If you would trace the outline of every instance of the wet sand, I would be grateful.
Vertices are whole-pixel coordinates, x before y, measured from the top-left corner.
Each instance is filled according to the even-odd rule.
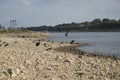
[[[22,37],[17,36],[17,38],[14,34],[14,37],[9,36],[5,37],[6,36],[1,35],[0,40],[0,80],[120,80],[120,60],[118,59],[113,58],[109,57],[105,57],[96,55],[90,55],[87,53],[80,51],[75,48],[78,46],[82,46],[86,45],[81,43],[79,44],[75,44],[77,43],[72,44],[64,42],[54,42],[46,41],[45,42],[44,37],[48,37],[46,36],[38,34],[40,33],[35,33],[35,34],[40,36],[35,37],[30,37],[30,36],[22,38]]]

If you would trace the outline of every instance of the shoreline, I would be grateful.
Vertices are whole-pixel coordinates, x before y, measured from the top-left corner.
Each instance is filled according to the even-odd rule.
[[[84,52],[77,49],[78,46],[85,46],[85,44],[79,43],[75,43],[69,44],[71,43],[59,42],[49,41],[43,40],[46,38],[42,38],[45,36],[41,36],[37,38],[22,38],[16,37],[18,38],[5,37],[7,38],[0,37],[0,69],[0,79],[3,80],[81,80],[119,80],[120,78],[120,60],[115,58],[99,56],[98,55],[90,54]]]
[[[80,55],[92,57],[100,57],[105,59],[110,58],[116,60],[120,60],[120,58],[113,55],[109,55],[99,54],[86,52],[79,49],[77,48],[79,47],[89,45],[88,43],[84,44],[86,43],[74,43],[74,45],[70,46],[64,46],[56,48],[53,50],[60,52],[66,52],[77,55]],[[66,43],[70,44],[71,43],[65,42]]]
[[[105,44],[110,44],[110,45],[103,45],[104,44],[104,41],[103,44],[100,44],[100,45],[102,45],[102,47],[104,47],[104,48],[100,48],[101,46],[99,46],[99,44],[96,42],[95,44],[94,42],[89,42],[89,41],[86,41],[86,42],[83,41],[81,40],[81,42],[78,41],[78,40],[76,40],[77,38],[73,39],[70,38],[72,36],[69,37],[64,39],[61,36],[65,37],[64,34],[60,34],[58,35],[59,37],[51,37],[51,38],[48,38],[48,40],[51,40],[52,41],[52,40],[57,42],[66,42],[67,43],[67,42],[70,42],[70,40],[72,41],[72,40],[76,40],[75,42],[77,43],[86,44],[89,45],[89,47],[86,47],[82,49],[80,48],[81,51],[83,51],[84,53],[88,53],[92,55],[104,56],[103,57],[111,57],[111,58],[117,58],[117,59],[120,59],[120,55],[119,55],[119,47],[117,45],[120,45],[115,43],[115,41],[114,42],[115,44],[113,44],[113,42],[112,43],[105,43]],[[94,45],[94,46],[91,46],[91,44]],[[63,33],[63,32],[60,32],[60,33]],[[73,35],[72,33],[71,35]],[[70,38],[70,40],[68,40]],[[116,44],[116,46],[114,46]],[[111,46],[110,48],[109,46]],[[52,34],[55,35],[55,34]],[[50,39],[53,38],[53,39]],[[54,38],[56,38],[54,39]],[[59,39],[59,38],[61,38]],[[86,42],[88,42],[86,43]],[[95,46],[95,45],[97,45]],[[117,48],[116,47],[117,46]],[[106,33],[107,33],[107,32]],[[57,35],[56,35],[57,36]],[[60,35],[60,36],[59,35]],[[93,40],[94,41],[94,40]],[[119,42],[118,42],[119,43]],[[98,46],[97,46],[98,45]],[[112,45],[113,45],[113,46]],[[105,48],[106,47],[106,48]],[[92,48],[93,48],[93,49]],[[98,49],[98,50],[97,50]],[[103,51],[102,51],[103,50]],[[116,51],[115,50],[116,50]]]

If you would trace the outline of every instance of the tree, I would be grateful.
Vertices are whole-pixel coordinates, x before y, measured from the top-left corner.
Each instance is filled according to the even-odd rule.
[[[1,29],[1,25],[0,23],[0,27]]]
[[[113,19],[108,22],[112,23],[117,23],[117,21]]]
[[[90,27],[92,25],[91,22],[84,22],[84,26],[86,27]]]
[[[98,17],[97,19],[94,19],[91,23],[96,25],[101,23],[101,21]]]
[[[120,24],[120,19],[116,22],[119,24]]]
[[[107,18],[104,18],[102,21],[102,23],[109,23],[111,21]]]

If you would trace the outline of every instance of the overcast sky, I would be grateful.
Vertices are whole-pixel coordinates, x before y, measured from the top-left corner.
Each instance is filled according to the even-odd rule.
[[[3,26],[9,27],[10,23],[10,20],[16,19],[19,27],[22,26],[31,26],[48,25],[55,25],[65,23],[77,22],[78,23],[86,21],[90,21],[96,18],[100,18],[101,19],[105,18],[116,19],[116,20],[120,19],[120,0],[0,0],[0,24],[5,25]]]

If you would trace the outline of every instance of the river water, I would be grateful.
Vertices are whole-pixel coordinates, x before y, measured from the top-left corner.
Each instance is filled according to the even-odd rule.
[[[90,45],[91,46],[80,47],[79,49],[83,50],[83,51],[91,53],[102,54],[107,55],[105,54],[110,55],[115,55],[116,57],[120,57],[120,32],[78,32],[80,33],[77,32],[73,33],[69,33],[67,37],[66,38],[65,33],[49,33],[54,37],[49,40],[54,41],[65,41],[70,42],[71,40],[75,40],[75,42],[89,43]]]

